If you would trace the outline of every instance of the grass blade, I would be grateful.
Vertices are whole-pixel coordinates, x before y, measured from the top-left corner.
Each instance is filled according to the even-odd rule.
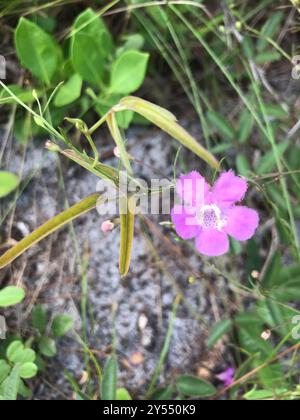
[[[125,146],[124,141],[120,132],[117,122],[115,113],[112,112],[108,114],[107,119],[107,123],[111,134],[119,150],[120,156],[120,158],[126,170],[129,174],[132,174],[132,171],[130,162]]]
[[[111,181],[116,185],[118,185],[119,181],[118,171],[113,168],[109,166],[98,162],[94,167],[94,159],[87,157],[85,157],[79,153],[73,150],[60,150],[59,152],[95,175],[103,179]]]
[[[154,390],[159,378],[160,373],[168,353],[170,346],[173,333],[174,325],[177,313],[178,308],[182,298],[182,296],[178,294],[173,304],[172,312],[170,316],[170,320],[165,340],[160,356],[147,392],[147,397],[150,398]]]
[[[57,230],[61,228],[73,220],[91,210],[95,208],[100,197],[100,194],[97,193],[88,197],[56,216],[37,229],[32,233],[19,242],[13,247],[0,257],[0,269],[8,265],[30,248]]]

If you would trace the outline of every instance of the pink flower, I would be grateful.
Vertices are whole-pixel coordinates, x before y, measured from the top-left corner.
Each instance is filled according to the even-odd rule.
[[[242,201],[245,196],[247,189],[247,182],[232,171],[222,173],[213,186],[212,188],[199,173],[195,171],[187,175],[181,175],[176,186],[177,192],[182,201],[182,205],[175,205],[171,213],[172,220],[174,224],[178,236],[185,240],[195,238],[197,250],[202,254],[209,256],[219,256],[228,252],[230,247],[229,239],[228,235],[239,241],[245,241],[250,239],[254,235],[259,223],[259,216],[256,211],[247,207],[235,204]]]
[[[227,387],[231,386],[234,383],[235,369],[230,367],[223,372],[216,376],[222,383],[223,381],[224,386]]]
[[[115,227],[114,223],[109,220],[107,220],[103,222],[101,226],[101,229],[103,233],[107,233],[111,232],[114,228]]]
[[[115,147],[113,151],[115,158],[116,156],[119,160],[120,158],[120,152],[118,147]]]

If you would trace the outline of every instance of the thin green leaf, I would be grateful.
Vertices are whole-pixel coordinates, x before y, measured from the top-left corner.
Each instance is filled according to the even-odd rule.
[[[93,209],[96,207],[97,203],[100,198],[100,194],[95,194],[86,198],[80,202],[66,210],[49,221],[37,229],[32,233],[22,240],[0,257],[0,269],[6,266],[12,262],[30,248],[57,230],[61,228],[75,219]]]
[[[244,154],[238,154],[236,158],[236,163],[237,169],[239,174],[245,177],[248,177],[251,170],[248,159]]]
[[[239,127],[238,137],[238,141],[241,143],[245,143],[248,139],[253,129],[254,124],[254,120],[251,114],[248,110],[249,109],[244,109],[240,116]]]
[[[228,140],[230,141],[234,141],[235,137],[235,131],[231,125],[228,120],[218,113],[214,111],[209,111],[207,115],[207,118],[211,125],[220,135],[224,137]]]
[[[207,341],[207,344],[209,348],[213,347],[221,338],[231,330],[232,326],[232,322],[230,319],[226,319],[221,321],[214,325],[210,332],[209,337]]]
[[[70,159],[89,171],[99,177],[103,179],[111,181],[114,185],[118,185],[119,181],[118,171],[112,167],[103,164],[98,162],[94,167],[94,159],[85,156],[73,150],[59,150],[59,152]]]
[[[20,367],[19,365],[15,365],[11,372],[9,376],[4,382],[1,387],[3,396],[3,399],[7,401],[13,401],[17,399],[18,390],[20,382]]]
[[[176,385],[179,391],[183,394],[192,397],[204,398],[212,396],[216,393],[216,389],[213,385],[206,381],[197,377],[188,375],[183,375],[176,378]]]
[[[130,267],[132,247],[133,243],[134,235],[134,224],[135,218],[136,198],[133,196],[128,199],[121,196],[119,200],[120,212],[120,258],[119,265],[120,275],[123,277],[127,275]]]
[[[101,396],[102,400],[107,401],[111,401],[116,400],[117,392],[117,369],[118,371],[117,361],[115,355],[112,355],[108,360],[104,369],[103,377],[101,385]]]
[[[276,33],[280,31],[281,25],[281,21],[284,17],[284,13],[281,11],[274,13],[271,17],[265,24],[261,32],[261,36],[257,44],[257,48],[259,52],[262,52],[268,45],[268,38],[272,38]]]
[[[118,148],[120,154],[120,158],[125,168],[130,175],[132,174],[132,170],[130,162],[128,155],[126,151],[125,144],[121,134],[117,123],[116,116],[114,112],[112,112],[108,114],[107,119],[107,123],[111,134]]]
[[[161,113],[161,108],[149,102],[136,97],[128,97],[120,100],[120,110],[124,109],[128,109],[138,113],[177,140],[186,147],[209,164],[209,165],[218,170],[219,166],[219,163],[212,154],[199,144],[195,138],[191,136],[188,132],[177,123],[172,114],[165,110]]]
[[[47,324],[47,314],[45,309],[42,305],[39,305],[35,306],[32,312],[32,323],[33,327],[37,329],[41,334],[44,334]]]
[[[11,370],[11,368],[10,366],[5,360],[1,359],[0,362],[0,384],[6,379],[9,374]]]

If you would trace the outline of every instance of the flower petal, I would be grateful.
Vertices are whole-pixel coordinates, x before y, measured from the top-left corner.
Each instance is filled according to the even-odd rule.
[[[217,377],[220,381],[224,383],[225,386],[230,386],[234,382],[235,370],[234,368],[228,368],[223,372],[218,375],[217,376]]]
[[[234,171],[229,171],[223,173],[217,180],[214,185],[212,191],[213,201],[221,205],[226,207],[234,204],[242,200],[246,193],[248,186],[247,181],[240,177],[235,175]]]
[[[194,171],[186,175],[181,175],[177,182],[176,189],[177,193],[181,198],[183,202],[194,206],[197,205],[203,205],[205,202],[205,197],[208,193],[210,188],[209,184],[205,180],[205,178],[201,176],[198,172]]]
[[[245,241],[251,238],[254,234],[259,224],[259,217],[258,212],[254,210],[243,206],[235,206],[228,210],[227,215],[227,224],[225,229],[228,234],[232,236],[235,240]]]
[[[224,254],[229,251],[229,239],[226,233],[213,229],[205,229],[197,236],[196,241],[196,245],[197,249],[200,253],[204,255],[213,257],[214,256],[219,256]]]
[[[178,236],[185,240],[194,238],[201,232],[201,228],[197,220],[195,211],[191,208],[182,206],[175,206],[171,213],[171,217],[175,227]]]

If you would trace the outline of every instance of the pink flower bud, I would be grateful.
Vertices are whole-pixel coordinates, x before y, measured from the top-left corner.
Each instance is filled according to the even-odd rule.
[[[102,232],[107,234],[107,233],[111,232],[114,228],[115,225],[109,220],[107,220],[102,223],[101,228]]]
[[[116,158],[117,157],[119,160],[120,158],[120,152],[118,147],[115,147],[113,152]]]
[[[270,330],[266,330],[261,334],[261,338],[265,341],[267,341],[271,338],[272,332]]]

